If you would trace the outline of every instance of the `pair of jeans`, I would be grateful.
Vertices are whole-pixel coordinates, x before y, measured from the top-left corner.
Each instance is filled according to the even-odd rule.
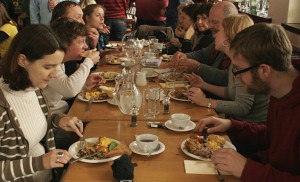
[[[104,23],[110,27],[110,33],[109,35],[105,34],[104,36],[105,42],[112,41],[121,41],[123,36],[126,34],[127,26],[127,25],[124,18],[115,18],[117,19],[106,18]]]

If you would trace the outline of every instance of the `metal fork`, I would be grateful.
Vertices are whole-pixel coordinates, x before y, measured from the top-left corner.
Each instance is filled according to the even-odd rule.
[[[91,96],[91,97],[88,102],[88,104],[86,110],[87,111],[89,111],[92,103],[94,100],[94,96]]]
[[[81,137],[79,140],[79,151],[80,153],[83,149],[84,151],[85,145],[86,143],[85,138]]]

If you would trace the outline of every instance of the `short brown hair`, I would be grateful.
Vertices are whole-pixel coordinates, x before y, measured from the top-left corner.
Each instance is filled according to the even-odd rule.
[[[77,38],[79,36],[87,36],[88,34],[84,24],[81,23],[77,21],[67,17],[62,17],[52,22],[51,27],[57,35],[61,40],[64,43],[68,46],[69,46],[72,44],[73,40]]]
[[[52,13],[50,24],[50,25],[56,20],[62,17],[66,17],[67,12],[69,8],[75,6],[79,6],[78,4],[72,1],[63,1],[59,3],[58,3],[53,10]]]
[[[13,90],[23,90],[32,86],[32,83],[29,78],[28,73],[23,67],[19,66],[18,62],[18,58],[20,54],[24,54],[29,62],[34,62],[39,59],[41,59],[46,55],[50,55],[54,53],[58,50],[66,52],[65,46],[61,43],[59,39],[51,29],[45,25],[38,24],[36,25],[28,25],[17,34],[14,38],[10,45],[10,46],[1,63],[1,73],[5,83],[9,84],[9,87]]]
[[[292,46],[283,28],[279,25],[262,23],[258,23],[243,30],[235,36],[231,44],[230,48],[233,53],[233,56],[240,55],[244,57],[251,65],[256,65],[265,64],[269,65],[274,69],[278,71],[285,71],[291,66],[291,62]]]

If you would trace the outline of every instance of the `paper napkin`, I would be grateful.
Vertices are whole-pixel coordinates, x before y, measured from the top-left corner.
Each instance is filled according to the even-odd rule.
[[[185,172],[188,174],[211,174],[213,175],[217,174],[217,173],[212,162],[208,161],[190,160],[184,160]],[[227,175],[229,173],[221,172],[222,174]]]

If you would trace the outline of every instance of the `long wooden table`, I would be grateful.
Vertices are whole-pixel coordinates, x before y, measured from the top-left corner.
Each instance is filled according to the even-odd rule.
[[[147,128],[147,121],[139,121],[137,127],[130,127],[128,121],[120,120],[96,120],[87,125],[84,132],[84,136],[88,138],[91,137],[108,136],[128,145],[134,141],[135,134],[150,133],[157,135],[159,139],[166,147],[164,152],[149,157],[136,154],[132,154],[132,162],[137,163],[137,166],[134,171],[134,181],[139,182],[149,182],[184,181],[194,182],[202,181],[209,182],[218,181],[217,175],[186,174],[183,161],[186,160],[194,160],[181,151],[180,144],[194,131],[186,132],[175,132],[167,129],[157,128]],[[112,162],[93,164],[78,162],[70,165],[63,180],[65,182],[75,182],[88,181],[86,182],[101,181],[105,182],[112,181],[116,181],[113,177],[111,166]],[[235,182],[240,180],[232,176],[225,176],[225,181]]]
[[[107,103],[93,103],[90,110],[86,112],[87,103],[76,99],[68,114],[72,115],[89,122],[86,127],[84,133],[85,138],[104,136],[112,138],[122,142],[128,145],[134,141],[135,134],[150,133],[157,135],[159,139],[166,147],[165,151],[157,155],[154,155],[150,157],[143,156],[133,153],[132,157],[132,161],[138,164],[134,172],[135,177],[134,182],[161,181],[170,181],[174,182],[179,181],[203,181],[207,182],[214,181],[218,181],[217,175],[186,174],[184,168],[183,160],[193,160],[192,158],[186,155],[181,151],[180,144],[195,131],[181,132],[177,132],[166,129],[158,128],[147,128],[147,121],[143,118],[143,114],[142,110],[138,118],[138,127],[130,127],[130,116],[123,115],[118,107]],[[113,177],[111,168],[112,162],[93,164],[78,162],[70,165],[63,178],[62,181],[67,182],[88,181],[86,182],[101,181],[116,181]],[[172,113],[181,112],[191,115],[192,120],[196,121],[207,116],[216,114],[214,110],[194,105],[196,104],[171,100],[171,111],[170,115],[159,114],[153,121],[158,121],[163,122],[167,121]],[[121,69],[122,66],[110,65],[99,66],[99,71],[117,71]],[[232,176],[225,176],[225,181],[240,181],[240,180]],[[158,84],[159,80],[158,79],[153,82],[147,82],[150,84]],[[167,63],[163,63],[163,67],[167,67]],[[112,85],[114,83],[108,83]]]

